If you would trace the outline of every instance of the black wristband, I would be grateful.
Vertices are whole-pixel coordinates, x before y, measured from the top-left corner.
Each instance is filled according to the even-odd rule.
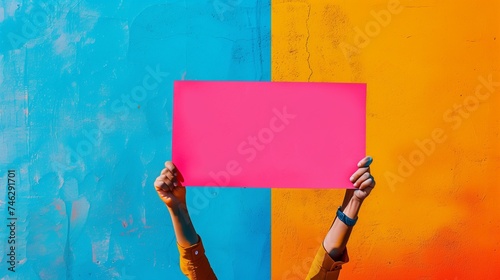
[[[348,217],[342,212],[341,207],[340,205],[337,211],[337,218],[342,221],[342,222],[348,226],[352,226],[351,227],[355,225],[358,219],[358,217],[357,217],[354,219],[352,219]]]

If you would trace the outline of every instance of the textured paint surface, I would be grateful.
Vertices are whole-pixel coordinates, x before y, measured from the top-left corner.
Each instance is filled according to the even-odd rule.
[[[0,156],[1,184],[5,186],[7,169],[17,169],[17,264],[15,273],[7,273],[7,231],[0,230],[0,279],[184,279],[178,268],[178,254],[168,213],[151,185],[163,166],[163,162],[171,157],[171,114],[173,81],[182,79],[219,80],[270,80],[270,7],[267,1],[232,1],[228,4],[217,1],[27,1],[8,0],[0,2]],[[190,188],[188,192],[188,201],[194,223],[205,243],[208,256],[220,279],[235,279],[236,272],[254,279],[269,279],[270,272],[270,189],[206,189]],[[3,186],[0,190],[1,223],[6,222],[6,194]]]
[[[181,279],[173,236],[165,210],[150,187],[164,160],[170,157],[171,93],[173,79],[250,80],[269,80],[270,14],[272,18],[272,78],[276,81],[364,82],[368,83],[367,152],[375,157],[373,171],[378,179],[378,186],[363,207],[349,246],[351,262],[343,268],[343,279],[496,279],[500,278],[498,181],[500,172],[499,106],[500,56],[498,15],[500,8],[497,1],[401,1],[401,5],[388,6],[389,1],[274,1],[270,12],[268,3],[247,1],[181,2],[145,1],[0,1],[0,182],[5,183],[6,169],[17,169],[18,273],[6,275],[6,231],[0,231],[0,275],[5,279],[151,279],[156,278]],[[269,246],[272,250],[272,279],[302,279],[315,252],[333,218],[342,195],[339,191],[272,190],[272,247],[269,243],[269,190],[190,189],[193,220],[207,244],[207,253],[221,279],[235,279],[236,272],[252,279],[269,279]],[[4,217],[6,192],[0,187],[0,217]]]
[[[391,5],[392,1],[272,1],[272,81],[363,82],[368,83],[367,120],[367,150],[374,158],[373,171],[378,185],[364,204],[348,246],[351,262],[342,269],[341,279],[500,279],[500,211],[498,182],[500,178],[500,124],[499,120],[500,100],[500,23],[498,19],[500,8],[498,1],[401,1],[401,5]],[[272,279],[303,279],[313,256],[332,221],[343,196],[342,191],[279,190],[272,190]]]

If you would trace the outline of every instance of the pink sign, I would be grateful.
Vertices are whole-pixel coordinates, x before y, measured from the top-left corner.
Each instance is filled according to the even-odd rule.
[[[172,160],[183,177],[183,186],[259,187],[286,188],[352,188],[349,178],[356,169],[357,162],[365,156],[365,128],[366,84],[330,83],[270,82],[220,82],[176,81],[174,85],[173,142]]]

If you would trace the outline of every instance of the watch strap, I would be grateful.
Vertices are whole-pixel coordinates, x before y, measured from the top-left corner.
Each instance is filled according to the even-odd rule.
[[[351,227],[355,225],[358,219],[358,217],[357,217],[354,219],[349,218],[349,217],[342,212],[341,207],[340,205],[337,211],[337,218],[342,221],[342,222],[348,226],[352,226]]]

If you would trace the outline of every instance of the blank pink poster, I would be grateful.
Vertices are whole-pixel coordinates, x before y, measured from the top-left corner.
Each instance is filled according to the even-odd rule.
[[[259,187],[286,188],[352,188],[349,178],[356,169],[357,162],[365,156],[365,128],[366,84],[330,83],[271,82],[225,82],[175,81],[174,87],[173,136],[172,159],[184,179],[183,186]]]

